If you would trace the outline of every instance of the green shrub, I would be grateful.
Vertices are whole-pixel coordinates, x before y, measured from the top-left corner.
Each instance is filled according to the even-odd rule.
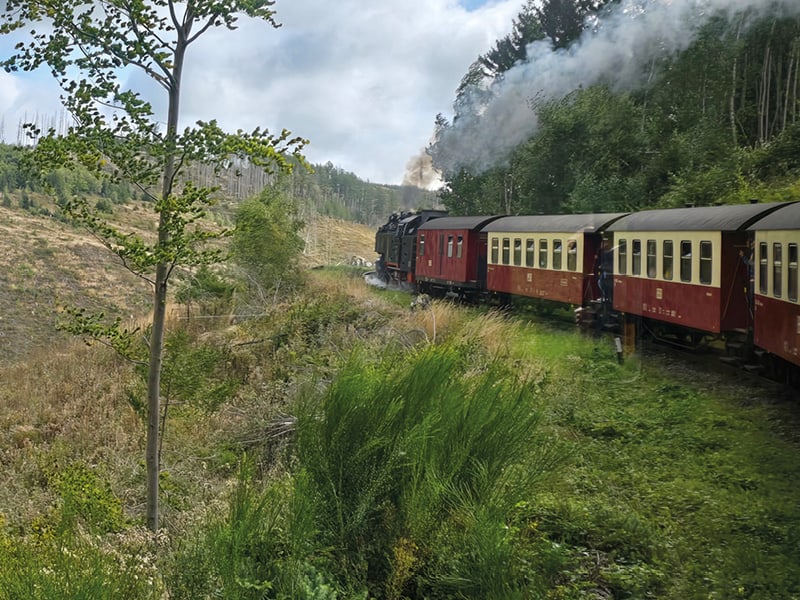
[[[97,600],[116,600],[120,598],[142,599],[162,597],[160,585],[151,564],[132,553],[118,552],[103,545],[101,537],[84,535],[76,519],[68,514],[70,507],[66,504],[52,515],[52,523],[44,519],[33,524],[30,532],[11,536],[5,529],[3,520],[0,516],[0,600],[73,600],[77,598]],[[104,504],[87,500],[86,496],[95,496],[95,480],[79,468],[63,478],[63,487],[71,489],[66,496],[84,496],[75,503],[81,513],[97,513],[97,509],[87,511],[86,506]],[[74,489],[82,481],[91,490],[83,494]]]
[[[539,416],[528,387],[495,362],[476,370],[472,361],[465,360],[468,349],[456,346],[429,347],[413,355],[398,355],[374,365],[356,353],[321,398],[305,401],[298,409],[297,453],[300,463],[307,472],[320,526],[320,544],[333,549],[348,581],[363,581],[376,597],[523,597],[531,592],[527,579],[515,575],[515,545],[504,524],[515,503],[528,497],[537,481],[552,465],[552,453],[536,433]]]
[[[337,596],[337,589],[312,553],[316,533],[312,509],[307,504],[311,497],[306,492],[302,474],[297,477],[277,481],[262,490],[255,478],[252,463],[245,457],[240,466],[238,481],[229,501],[229,512],[224,518],[212,521],[197,537],[187,539],[173,555],[165,574],[171,598],[177,599],[186,598],[221,597],[232,600],[260,599],[266,597],[287,600],[334,600]],[[356,597],[348,593],[347,598]]]

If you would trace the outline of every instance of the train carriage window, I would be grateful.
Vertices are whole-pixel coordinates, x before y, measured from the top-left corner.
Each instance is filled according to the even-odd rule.
[[[788,287],[787,294],[790,301],[797,302],[798,298],[798,244],[794,243],[790,243],[788,246]]]
[[[420,236],[419,247],[419,257],[424,256],[425,250],[425,234],[421,234]]]
[[[621,275],[625,275],[627,272],[627,240],[621,238],[618,245],[618,259],[617,272]]]
[[[632,241],[632,275],[637,276],[641,274],[641,240],[636,239]]]
[[[457,239],[456,255],[458,259],[462,258],[463,246],[463,236],[458,234]]]
[[[664,240],[662,247],[662,276],[664,280],[673,280],[673,240]]]
[[[548,264],[548,240],[541,239],[539,245],[539,268],[546,269]]]
[[[773,297],[780,298],[782,294],[782,244],[777,242],[773,244],[772,274],[773,276]]]
[[[692,242],[690,241],[684,240],[680,242],[680,278],[682,282],[690,282],[692,279]]]
[[[526,239],[526,250],[525,267],[534,267],[535,242],[533,239]]]
[[[454,239],[453,235],[448,235],[447,248],[447,257],[452,259],[453,255],[454,243]]]
[[[502,243],[502,264],[506,265],[510,264],[510,238],[503,238]]]
[[[763,294],[768,294],[768,248],[767,243],[761,242],[759,245],[759,254],[758,258],[759,262],[759,292]]]
[[[700,241],[700,284],[712,284],[713,263],[712,242],[708,241]]]
[[[574,239],[569,239],[567,242],[567,269],[570,271],[577,271],[577,241]]]
[[[513,258],[515,266],[521,266],[522,262],[522,242],[521,238],[515,238],[514,241]]]
[[[499,254],[499,238],[493,237],[491,240],[491,264],[498,264]]]
[[[646,246],[647,254],[647,278],[655,278],[657,274],[657,268],[656,264],[657,259],[656,252],[657,244],[655,240],[647,240]]]
[[[558,239],[553,241],[553,270],[562,270],[562,240]]]

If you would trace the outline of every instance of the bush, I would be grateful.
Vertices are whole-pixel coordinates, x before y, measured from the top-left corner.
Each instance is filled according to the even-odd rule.
[[[298,460],[309,476],[309,491],[313,494],[322,547],[332,548],[346,581],[364,583],[375,597],[483,597],[490,598],[530,597],[529,581],[516,573],[515,543],[504,524],[515,504],[531,495],[534,484],[551,466],[549,447],[540,443],[537,432],[538,413],[527,386],[495,363],[474,371],[464,348],[452,345],[428,348],[412,356],[400,355],[376,365],[355,354],[320,400],[305,401],[298,409],[297,446]]]

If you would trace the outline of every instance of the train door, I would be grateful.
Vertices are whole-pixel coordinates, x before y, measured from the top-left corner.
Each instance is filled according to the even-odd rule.
[[[477,250],[477,281],[480,288],[486,289],[487,273],[488,243],[488,233],[480,233],[478,237]]]
[[[440,232],[438,242],[438,249],[436,271],[436,276],[441,278],[443,271],[443,267],[445,248],[445,235]]]

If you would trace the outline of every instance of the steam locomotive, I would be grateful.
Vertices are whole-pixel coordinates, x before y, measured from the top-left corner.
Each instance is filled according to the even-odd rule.
[[[406,285],[430,295],[510,303],[516,298],[533,298],[573,306],[578,322],[601,327],[620,327],[691,346],[712,340],[723,342],[731,359],[769,372],[770,376],[800,386],[800,302],[798,298],[798,247],[800,243],[800,202],[751,204],[648,210],[630,213],[513,216],[449,216],[443,211],[397,213],[375,233],[376,271],[384,280]]]

